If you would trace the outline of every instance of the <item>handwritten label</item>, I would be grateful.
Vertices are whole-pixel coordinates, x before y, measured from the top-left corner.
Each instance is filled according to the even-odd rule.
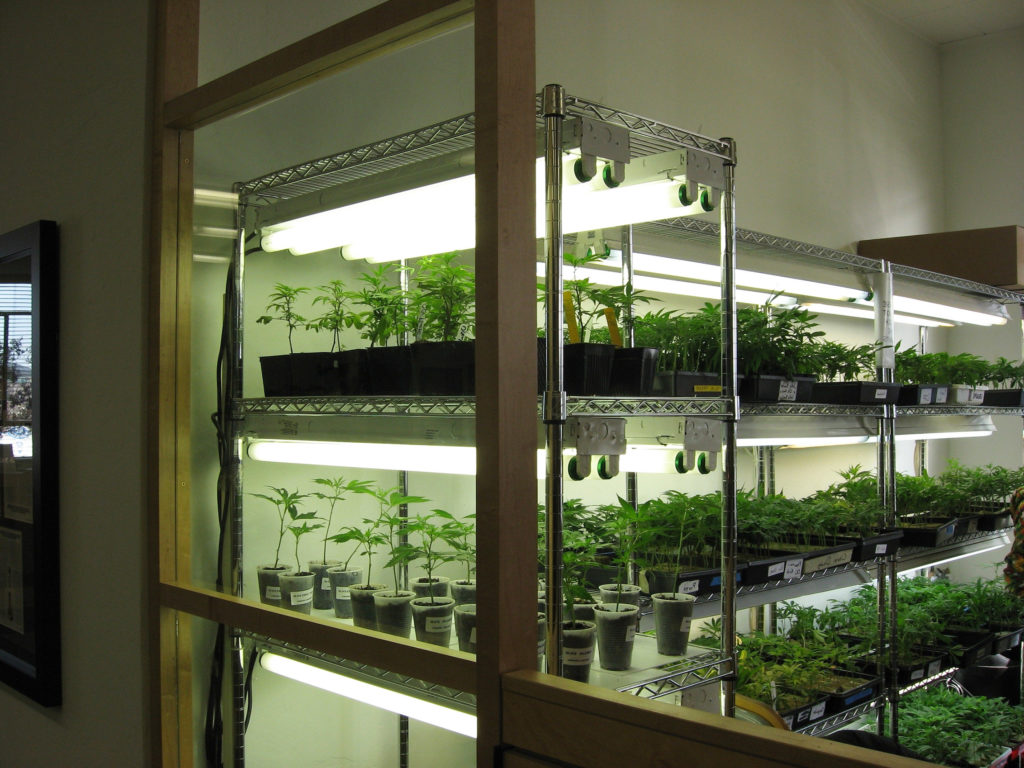
[[[278,424],[281,435],[291,436],[295,436],[299,434],[298,422],[290,419],[279,419]]]
[[[926,405],[931,404],[933,395],[933,390],[929,388],[919,389],[919,394],[918,403],[921,405]]]
[[[635,635],[636,630],[634,626],[630,626],[626,628],[625,642],[629,643],[633,642]]]
[[[562,660],[563,665],[576,666],[588,665],[592,663],[594,648],[592,646],[585,648],[573,648],[563,647]]]
[[[425,617],[425,630],[431,633],[444,632],[449,631],[452,623],[452,616],[450,615],[440,617],[430,616]]]
[[[786,564],[785,562],[780,562],[769,565],[768,570],[768,576],[769,578],[782,575],[785,572]]]
[[[344,601],[351,599],[351,592],[348,587],[338,586],[335,590],[335,599]]]
[[[913,680],[918,680],[923,679],[924,675],[924,669],[916,669],[911,672],[910,679]]]
[[[699,586],[699,580],[690,580],[692,581],[681,582],[678,588],[678,592],[686,594],[692,594],[697,593]]]
[[[944,404],[947,402],[948,394],[948,387],[942,386],[936,388],[935,393],[935,404]]]
[[[819,719],[824,716],[826,707],[826,701],[823,701],[816,704],[811,708],[810,713],[810,717],[813,719]]]
[[[888,390],[885,388],[876,388],[874,398],[876,400],[885,400],[888,394]]]
[[[543,655],[545,651],[546,646],[546,642],[544,640],[540,640],[537,644],[537,652],[538,656]]]
[[[811,714],[811,708],[806,708],[798,713],[797,718],[797,723],[803,723],[810,720]]]
[[[785,564],[784,575],[785,580],[799,578],[803,575],[803,559],[787,560]]]
[[[329,591],[331,587],[330,582],[330,577],[323,577],[321,581],[321,590]]]
[[[679,631],[684,634],[688,634],[691,626],[691,617],[684,617],[681,621]]]
[[[875,555],[886,555],[888,546],[887,542],[882,544],[876,544],[875,549]]]
[[[281,597],[280,587],[278,586],[268,585],[266,588],[266,592],[265,597],[269,600],[275,600],[279,601]]]
[[[795,380],[784,380],[780,382],[778,400],[782,402],[786,401],[791,402],[796,400],[798,384]]]
[[[968,399],[969,404],[980,405],[984,403],[985,393],[985,388],[977,388],[971,390]]]
[[[296,606],[308,604],[312,602],[313,590],[311,589],[301,590],[290,593],[290,603],[292,606]]]

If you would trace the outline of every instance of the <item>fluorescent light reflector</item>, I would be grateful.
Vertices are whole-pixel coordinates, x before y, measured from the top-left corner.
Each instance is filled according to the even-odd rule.
[[[477,732],[477,716],[457,710],[332,672],[273,653],[263,653],[260,659],[261,667],[270,672],[372,706],[475,739]]]

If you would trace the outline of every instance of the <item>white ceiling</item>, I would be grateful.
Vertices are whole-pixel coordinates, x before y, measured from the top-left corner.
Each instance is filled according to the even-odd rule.
[[[901,23],[923,38],[937,44],[948,43],[1003,31],[1024,26],[1024,0],[861,0],[866,4]]]

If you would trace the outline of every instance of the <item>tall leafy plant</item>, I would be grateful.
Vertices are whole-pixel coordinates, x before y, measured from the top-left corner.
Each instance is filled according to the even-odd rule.
[[[417,290],[413,298],[413,312],[417,321],[416,340],[449,342],[472,337],[474,326],[475,283],[472,269],[465,265],[456,263],[458,251],[427,256],[420,259],[415,272]]]
[[[309,292],[307,287],[294,287],[278,282],[269,297],[269,302],[265,310],[268,314],[260,316],[255,320],[259,324],[266,325],[276,321],[284,323],[288,329],[288,338],[289,352],[294,354],[293,339],[293,333],[296,328],[305,325],[307,319],[296,312],[296,304],[298,297]]]
[[[392,262],[385,262],[372,271],[361,274],[359,278],[363,285],[360,289],[351,294],[354,301],[365,309],[359,314],[358,326],[361,330],[360,336],[369,342],[370,347],[387,346],[392,339],[398,340],[399,336],[408,329],[406,306],[406,295],[399,283],[399,272],[403,268]]]
[[[303,513],[299,511],[302,502],[308,495],[304,494],[281,487],[268,486],[269,494],[259,493],[251,493],[252,496],[266,500],[274,506],[278,516],[279,522],[278,536],[273,567],[276,568],[280,566],[280,551],[286,532],[293,521],[313,519],[317,516],[315,512]]]
[[[312,300],[313,306],[320,306],[322,312],[306,324],[306,328],[315,332],[325,331],[331,334],[332,344],[330,352],[342,351],[341,332],[352,327],[360,327],[361,323],[359,315],[352,310],[350,305],[353,294],[346,290],[343,281],[335,279],[317,289],[318,293]]]

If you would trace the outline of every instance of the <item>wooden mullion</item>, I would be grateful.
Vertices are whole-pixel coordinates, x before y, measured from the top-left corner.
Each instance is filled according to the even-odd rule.
[[[164,110],[164,119],[169,127],[194,129],[254,107],[369,59],[467,25],[472,19],[473,0],[390,0],[342,21],[168,101]]]
[[[476,397],[477,472],[476,503],[478,586],[477,702],[478,706],[477,766],[492,766],[503,741],[501,731],[501,673],[536,666],[536,453],[537,447],[535,217],[535,142],[534,8],[532,0],[483,0],[477,3],[475,31],[476,191]]]
[[[343,626],[332,620],[300,615],[286,609],[255,604],[236,597],[186,584],[164,584],[161,588],[161,603],[182,612],[208,618],[213,621],[324,653],[470,693],[476,692],[475,664],[468,654],[440,647],[428,647],[415,641],[352,626]]]

